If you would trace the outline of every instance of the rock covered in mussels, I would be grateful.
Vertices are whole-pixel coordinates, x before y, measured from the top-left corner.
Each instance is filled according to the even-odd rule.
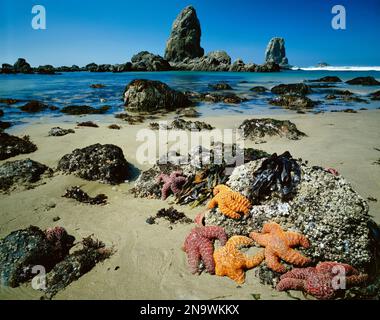
[[[40,180],[43,175],[50,176],[52,172],[52,170],[46,166],[38,162],[32,160],[28,158],[23,160],[9,161],[4,163],[0,165],[0,191],[9,191],[14,188],[22,186],[26,188],[31,188],[34,184]]]
[[[318,167],[310,167],[299,162],[301,169],[301,179],[293,193],[292,197],[284,200],[274,194],[253,207],[248,217],[238,221],[226,218],[220,212],[208,212],[205,219],[206,225],[218,225],[223,227],[229,235],[241,234],[246,236],[249,232],[260,230],[265,222],[274,221],[280,224],[283,228],[302,233],[309,239],[311,246],[304,252],[310,257],[317,261],[337,261],[350,264],[359,268],[363,268],[371,262],[372,256],[369,245],[369,239],[367,223],[369,219],[368,206],[364,199],[354,191],[349,183],[342,176],[335,176]],[[256,180],[255,174],[262,164],[262,160],[252,162],[236,168],[231,175],[227,184],[234,190],[240,192],[248,197],[252,196],[252,187]]]
[[[137,79],[130,82],[127,86],[124,92],[124,100],[126,108],[137,111],[156,111],[161,109],[172,110],[179,108],[187,107],[191,105],[190,100],[182,93],[172,89],[163,82],[141,79]]]
[[[104,183],[113,184],[118,184],[123,182],[129,177],[129,167],[128,163],[124,157],[122,150],[117,146],[110,144],[105,144],[103,145],[98,143],[81,149],[76,149],[71,153],[66,155],[61,158],[58,164],[58,169],[66,173],[72,173],[86,180],[97,180]]]
[[[29,140],[29,136],[25,136],[21,138],[7,134],[7,133],[0,132],[0,160],[8,159],[9,158],[21,154],[25,154],[33,152],[37,150],[37,146]]]
[[[201,27],[194,7],[189,6],[182,10],[173,23],[171,33],[166,45],[165,56],[166,60],[174,62],[180,62],[187,58],[193,58],[202,57],[204,53],[204,49],[200,46],[201,36]]]
[[[291,140],[297,140],[307,135],[299,130],[294,123],[288,120],[277,120],[269,118],[263,118],[261,119],[249,119],[245,120],[239,127],[242,132],[244,138],[254,140],[268,136],[276,136],[285,137]]]
[[[32,269],[36,266],[43,266],[47,272],[59,261],[68,254],[69,250],[72,246],[75,239],[64,231],[61,238],[56,241],[50,241],[44,231],[35,226],[31,226],[25,229],[15,231],[6,236],[5,238],[0,240],[0,283],[5,286],[16,287],[34,277],[35,273]]]

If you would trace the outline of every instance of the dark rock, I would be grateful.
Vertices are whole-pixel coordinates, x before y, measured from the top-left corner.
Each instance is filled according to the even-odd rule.
[[[380,82],[375,79],[374,77],[370,76],[366,77],[357,77],[348,81],[346,81],[347,84],[354,85],[360,85],[371,86],[375,86],[380,85]]]
[[[87,273],[94,268],[97,263],[101,262],[110,257],[113,253],[113,248],[106,248],[104,244],[100,241],[92,239],[91,236],[82,240],[82,249],[76,251],[71,254],[66,256],[64,260],[55,265],[53,269],[48,273],[46,278],[47,286],[44,298],[46,299],[50,299],[60,291],[67,287],[71,283],[79,279],[83,275]]]
[[[188,107],[191,103],[183,93],[172,89],[164,83],[157,81],[138,79],[130,82],[127,86],[124,92],[124,100],[126,108],[137,111],[155,111],[161,109],[170,110],[174,110],[178,108]]]
[[[257,93],[263,93],[267,91],[268,91],[268,89],[262,86],[256,86],[252,88],[249,90]]]
[[[330,95],[326,95],[325,98],[327,100],[333,100],[337,99],[337,96],[332,94],[328,94]]]
[[[306,84],[302,83],[297,83],[293,84],[281,84],[276,86],[271,89],[271,92],[275,94],[294,94],[305,95],[310,93],[311,89]]]
[[[1,118],[4,114],[3,110],[1,108],[0,110],[0,116]]]
[[[115,118],[121,119],[131,125],[140,124],[138,123],[143,123],[145,120],[145,116],[141,115],[131,115],[127,113],[126,113],[115,114]]]
[[[215,84],[210,84],[209,86],[215,90],[233,90],[231,86],[227,83],[217,83]]]
[[[172,63],[172,67],[176,70],[197,71],[229,71],[231,63],[231,59],[229,55],[224,51],[213,51],[202,57],[191,59],[186,59],[180,62]]]
[[[33,184],[40,180],[43,174],[51,175],[52,172],[53,171],[46,166],[38,162],[32,160],[28,158],[24,160],[9,161],[0,165],[0,190],[5,191],[9,191],[16,187],[23,186],[27,189],[33,186]]]
[[[1,73],[6,74],[12,74],[16,73],[13,66],[9,64],[5,63],[6,64],[2,64]]]
[[[39,74],[54,75],[58,74],[55,72],[55,68],[51,65],[46,65],[42,66],[39,66],[36,70],[36,72]]]
[[[112,72],[116,73],[132,71],[132,63],[130,62],[126,62],[128,63],[114,65],[112,68]]]
[[[306,135],[306,134],[298,130],[295,124],[290,121],[286,120],[278,120],[267,118],[261,119],[248,119],[243,122],[239,127],[242,132],[245,139],[249,139],[254,140],[268,136],[276,136],[285,137],[291,140],[298,140]]]
[[[13,68],[16,73],[22,73],[29,74],[33,73],[33,71],[29,63],[27,63],[25,59],[21,58],[19,58],[14,65]]]
[[[240,97],[235,94],[230,93],[226,94],[220,94],[206,93],[201,96],[201,101],[211,102],[215,103],[222,102],[228,104],[239,104],[245,101],[246,101],[246,99]]]
[[[20,111],[21,110],[25,112],[32,113],[40,112],[47,109],[48,107],[47,105],[39,101],[33,100],[23,105],[25,106],[20,107]]]
[[[193,59],[204,55],[204,50],[200,47],[201,31],[200,23],[197,17],[195,9],[191,6],[188,6],[179,14],[173,24],[171,34],[167,42],[165,53],[165,59],[174,62],[180,62],[187,58]]]
[[[171,70],[171,67],[168,61],[158,55],[155,55],[146,51],[143,51],[133,56],[131,60],[132,62],[132,70],[135,71],[166,71]]]
[[[241,59],[237,59],[230,67],[229,71],[236,72],[245,72],[246,70],[246,66],[243,60]]]
[[[99,194],[94,197],[91,197],[78,186],[74,186],[69,189],[67,189],[65,193],[62,197],[70,198],[83,203],[87,203],[93,205],[103,205],[107,203],[108,196],[107,198],[107,196],[103,194]]]
[[[9,158],[21,154],[25,154],[33,152],[37,150],[37,146],[29,140],[29,136],[25,136],[22,138],[10,135],[6,133],[0,132],[0,160],[8,159]]]
[[[313,80],[308,80],[308,82],[322,82],[333,83],[342,82],[342,81],[339,77],[335,76],[326,76],[319,79]]]
[[[81,122],[77,123],[77,126],[82,127],[89,127],[98,128],[99,126],[95,123],[91,121],[84,121],[86,122]]]
[[[266,49],[265,56],[265,61],[268,62],[273,62],[277,64],[287,66],[288,64],[288,60],[286,57],[285,42],[283,38],[281,38],[275,37],[270,40]]]
[[[122,127],[116,124],[112,124],[108,126],[109,129],[120,130],[121,128]]]
[[[61,72],[77,72],[82,71],[80,67],[76,65],[72,65],[71,67],[65,66],[58,67],[57,66],[56,71]]]
[[[10,122],[2,121],[0,121],[0,131],[10,128],[12,125]]]
[[[63,236],[60,240],[60,244],[58,247],[55,242],[49,241],[45,233],[37,227],[31,225],[29,228],[15,231],[11,233],[3,239],[0,240],[0,270],[1,284],[7,286],[16,287],[34,277],[35,273],[32,272],[32,268],[39,265],[44,267],[46,271],[51,270],[54,265],[64,257],[72,246],[74,238],[66,234],[62,233]]]
[[[20,102],[21,101],[17,99],[7,98],[0,98],[0,103],[1,103],[5,104],[10,105]]]
[[[267,62],[262,65],[256,65],[254,64],[250,66],[248,64],[248,71],[253,72],[279,72],[281,69],[280,65],[274,62]]]
[[[93,88],[97,89],[99,88],[103,88],[106,86],[102,84],[91,84],[90,87]]]
[[[211,130],[215,129],[211,125],[204,122],[198,121],[187,121],[183,119],[176,119],[171,122],[171,124],[164,124],[160,125],[159,123],[151,123],[149,127],[153,130],[163,129],[166,130],[183,130],[196,131]]]
[[[95,108],[85,105],[71,105],[63,108],[61,110],[62,113],[73,115],[95,114],[102,114],[106,113],[109,109],[109,106],[103,106],[99,108]]]
[[[96,144],[80,149],[75,149],[73,152],[62,157],[58,164],[58,170],[68,173],[72,173],[86,180],[98,180],[98,181],[110,184],[118,184],[123,182],[128,178],[129,172],[129,168],[128,163],[124,157],[122,150],[117,146],[110,144],[100,145],[102,144]]]
[[[51,128],[48,134],[50,136],[63,136],[71,133],[75,133],[76,132],[72,129],[65,129],[58,127],[54,127],[52,128]]]
[[[287,95],[282,95],[278,97],[274,98],[269,101],[270,104],[283,107],[287,109],[295,110],[304,109],[312,109],[316,104],[316,102],[302,95],[286,94]]]
[[[370,94],[371,98],[371,100],[380,100],[380,90],[375,92],[374,92]]]
[[[87,64],[84,69],[87,71],[94,72],[96,72],[98,68],[98,65],[94,63],[89,63],[91,64]]]
[[[183,109],[178,109],[176,113],[180,116],[190,118],[196,118],[200,116],[200,113],[194,108],[185,108]]]

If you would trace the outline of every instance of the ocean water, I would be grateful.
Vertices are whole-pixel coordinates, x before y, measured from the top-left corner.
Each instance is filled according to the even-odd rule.
[[[64,115],[58,111],[46,111],[34,114],[27,114],[20,111],[18,107],[24,104],[28,100],[37,100],[61,108],[68,105],[89,105],[95,107],[106,105],[110,106],[109,114],[120,112],[124,110],[122,96],[125,87],[131,80],[139,78],[155,80],[159,80],[178,90],[203,92],[212,91],[208,85],[219,82],[227,82],[234,88],[232,92],[244,97],[249,100],[238,105],[202,103],[197,106],[199,112],[203,115],[209,116],[239,114],[253,115],[266,114],[280,114],[294,112],[269,105],[268,100],[274,96],[270,93],[256,94],[248,90],[254,86],[264,86],[269,89],[276,85],[283,83],[295,83],[319,78],[330,75],[338,76],[344,81],[360,76],[372,76],[380,80],[380,71],[339,71],[317,70],[289,70],[278,73],[243,73],[221,72],[138,72],[116,73],[93,73],[87,72],[65,73],[58,75],[0,75],[0,98],[13,98],[23,100],[23,102],[10,106],[2,104],[0,108],[4,110],[3,121],[12,121],[14,125],[21,124],[29,121],[29,119],[43,117],[46,121],[53,120]],[[327,101],[324,98],[330,89],[312,89],[315,91],[308,97],[321,102],[313,111],[322,111],[341,110],[347,108],[358,109],[363,108],[372,109],[380,107],[380,101],[371,101],[368,96],[372,92],[380,90],[380,86],[353,86],[343,83],[337,83],[335,89],[350,90],[358,96],[367,100],[369,103],[348,103],[335,100]],[[90,84],[103,83],[106,88],[96,89],[90,88]],[[65,116],[66,121],[78,121],[78,116]]]

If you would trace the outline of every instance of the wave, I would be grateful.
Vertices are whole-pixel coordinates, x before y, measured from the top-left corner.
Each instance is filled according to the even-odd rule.
[[[331,66],[317,67],[313,66],[315,67],[293,67],[290,69],[294,70],[315,71],[380,71],[380,66]]]

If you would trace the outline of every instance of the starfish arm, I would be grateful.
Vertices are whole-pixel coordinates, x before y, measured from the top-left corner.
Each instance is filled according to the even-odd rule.
[[[367,282],[368,278],[368,275],[366,274],[358,274],[360,275],[355,275],[347,276],[346,278],[346,282],[347,286],[351,286],[349,287],[361,285],[366,282]]]
[[[294,268],[281,276],[280,279],[281,280],[288,278],[306,280],[310,274],[315,273],[315,268],[311,267],[307,268]]]
[[[241,212],[245,214],[246,216],[249,212],[249,209],[247,205],[244,203],[242,203],[241,199],[237,197],[236,198],[232,197],[229,203],[229,208],[234,211],[237,212]]]
[[[278,291],[297,290],[304,291],[305,289],[305,280],[299,279],[298,279],[287,278],[282,280],[277,284],[276,289]]]
[[[266,249],[265,250],[265,261],[268,267],[274,271],[279,273],[283,273],[287,271],[286,270],[285,266],[280,263],[279,259],[272,250]]]
[[[236,283],[240,284],[244,284],[245,280],[245,272],[241,269],[236,269],[238,270],[234,270],[234,272],[229,272],[228,277],[235,281]]]
[[[281,254],[280,253],[280,258],[286,261],[287,262],[297,266],[304,266],[312,261],[297,251],[293,249],[289,248],[287,251]]]
[[[192,249],[187,251],[188,263],[190,271],[193,274],[199,273],[199,268],[198,270],[200,259],[200,254],[198,250],[194,248]]]
[[[201,229],[201,232],[202,236],[210,240],[217,239],[219,240],[221,245],[223,246],[226,244],[227,240],[227,236],[223,228],[218,226],[208,226],[207,228]]]
[[[310,244],[307,238],[304,236],[296,232],[292,232],[288,231],[290,232],[286,232],[286,238],[289,246],[292,247],[299,245],[300,245],[305,248],[307,248],[311,245]]]
[[[233,236],[228,240],[227,245],[228,246],[232,248],[239,248],[243,246],[248,246],[252,245],[253,241],[249,238],[244,236]]]
[[[233,219],[239,219],[240,217],[240,215],[232,210],[224,203],[220,203],[219,206],[220,211],[225,215]]]
[[[262,229],[262,233],[274,233],[278,231],[282,231],[281,227],[276,223],[272,222],[268,222],[270,223],[265,223]]]
[[[251,232],[249,235],[250,239],[251,238],[257,243],[261,246],[266,247],[268,245],[270,238],[268,234],[263,234],[255,232]]]
[[[161,195],[162,200],[166,200],[169,195],[170,187],[171,189],[171,184],[168,182],[164,184],[162,188],[161,193],[162,197]]]
[[[335,262],[331,262],[327,261],[329,262],[322,262],[317,265],[316,268],[319,272],[325,273],[329,273],[333,275],[340,271],[339,268],[344,268],[344,271],[346,275],[358,275],[359,271],[350,265],[342,263]]]
[[[235,192],[231,194],[231,197],[237,207],[238,210],[239,208],[242,212],[246,213],[247,209],[249,213],[249,207],[250,209],[251,205],[248,199],[242,195],[236,192]]]
[[[173,193],[174,194],[175,194],[179,193],[182,189],[183,184],[186,182],[186,178],[180,177],[181,178],[176,178],[176,179],[172,181],[171,185],[171,189]],[[182,178],[184,179],[179,179]]]
[[[207,206],[208,209],[212,209],[216,207],[218,204],[218,202],[215,196],[214,198],[212,198],[209,202]]]
[[[251,257],[246,256],[246,260],[245,265],[247,269],[251,269],[259,265],[265,258],[264,250],[260,250],[258,253]]]
[[[205,267],[208,272],[208,273],[213,274],[215,273],[215,264],[213,256],[214,248],[211,242],[209,241],[204,241],[199,247],[199,252],[204,263]]]

